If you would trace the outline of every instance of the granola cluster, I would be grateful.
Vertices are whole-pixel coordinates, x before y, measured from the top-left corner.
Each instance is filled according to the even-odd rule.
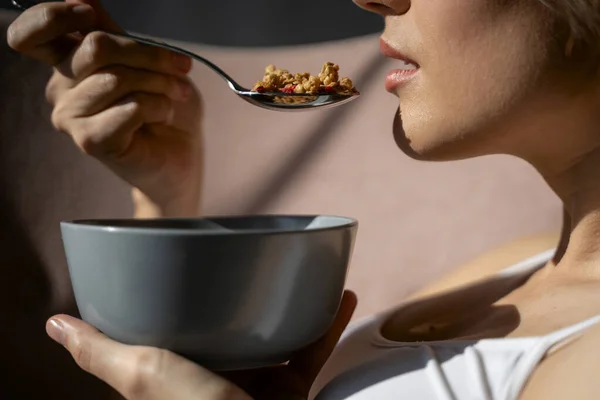
[[[350,94],[357,92],[351,80],[347,77],[339,78],[339,65],[327,62],[323,66],[318,76],[313,76],[308,73],[300,73],[292,74],[287,70],[276,68],[273,64],[266,67],[264,76],[262,81],[257,81],[252,90],[262,93],[268,92],[273,93],[277,92],[301,94]]]

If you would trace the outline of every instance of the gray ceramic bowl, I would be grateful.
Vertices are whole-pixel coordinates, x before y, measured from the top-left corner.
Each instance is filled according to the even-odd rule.
[[[154,346],[169,349],[214,370],[242,369],[276,364],[287,361],[291,354],[321,337],[331,325],[340,303],[357,229],[357,221],[348,218],[328,216],[255,216],[194,219],[120,220],[84,220],[60,223],[71,278],[79,310],[83,319],[114,339],[124,343]]]

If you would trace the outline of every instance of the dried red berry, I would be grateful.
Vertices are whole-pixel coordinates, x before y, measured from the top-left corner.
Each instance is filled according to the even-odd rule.
[[[291,85],[293,86],[281,88],[280,91],[287,94],[291,94],[294,93],[294,89],[296,88],[296,85]]]

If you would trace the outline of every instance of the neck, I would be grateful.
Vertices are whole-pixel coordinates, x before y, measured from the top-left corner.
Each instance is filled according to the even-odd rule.
[[[559,173],[550,177],[545,176],[546,180],[555,192],[562,200],[564,205],[562,233],[555,259],[553,269],[572,277],[600,281],[600,147],[583,156]]]

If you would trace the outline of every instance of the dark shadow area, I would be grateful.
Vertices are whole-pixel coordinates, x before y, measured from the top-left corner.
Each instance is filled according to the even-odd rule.
[[[284,165],[275,168],[276,172],[257,192],[245,205],[241,213],[252,214],[258,214],[264,211],[284,193],[287,187],[302,170],[303,166],[309,165],[312,159],[318,154],[316,150],[338,135],[344,133],[334,129],[345,117],[351,114],[361,100],[360,98],[353,102],[330,111],[312,132],[307,133],[305,140],[286,161]],[[377,53],[358,75],[355,82],[357,88],[372,86],[377,73],[386,63],[387,59]]]
[[[4,15],[0,15],[0,257],[0,312],[4,318],[0,335],[2,346],[0,350],[0,399],[74,399],[105,400],[118,398],[108,386],[78,368],[69,353],[45,334],[45,321],[55,310],[58,297],[64,298],[59,311],[78,316],[76,307],[66,288],[56,288],[57,277],[66,277],[67,271],[61,245],[58,221],[73,199],[67,192],[69,169],[65,169],[62,175],[58,172],[64,164],[59,164],[77,153],[68,139],[57,134],[49,123],[49,107],[44,100],[44,87],[50,75],[50,69],[42,64],[24,57],[10,50],[6,43],[6,29],[10,20]],[[94,180],[90,180],[88,185],[94,185]],[[63,206],[61,210],[56,209],[57,205]],[[56,157],[55,151],[62,153]]]
[[[495,276],[445,292],[413,301],[399,307],[382,327],[382,334],[390,340],[411,342],[415,341],[448,340],[469,337],[503,337],[509,334],[519,326],[521,320],[516,308],[505,305],[495,305],[495,303],[525,283],[530,277],[529,272],[515,275]],[[485,321],[492,315],[496,318],[495,322],[502,321],[501,327],[492,332],[486,329],[485,335],[481,335],[480,330],[485,328]]]
[[[0,266],[0,311],[6,322],[0,331],[0,341],[2,345],[0,360],[0,369],[2,373],[2,398],[10,399],[29,398],[40,398],[50,393],[59,393],[62,398],[71,388],[67,387],[69,381],[63,381],[71,368],[62,371],[65,377],[53,376],[46,371],[60,371],[61,364],[72,363],[67,352],[50,340],[45,333],[45,321],[50,315],[48,308],[51,302],[51,284],[43,261],[22,222],[17,219],[14,206],[3,194],[0,198],[0,252],[2,259]],[[2,173],[0,177],[0,187],[6,187],[6,181]],[[92,379],[86,378],[87,384],[93,383]],[[4,166],[0,166],[0,172],[5,173]],[[76,315],[75,309],[70,311]]]

